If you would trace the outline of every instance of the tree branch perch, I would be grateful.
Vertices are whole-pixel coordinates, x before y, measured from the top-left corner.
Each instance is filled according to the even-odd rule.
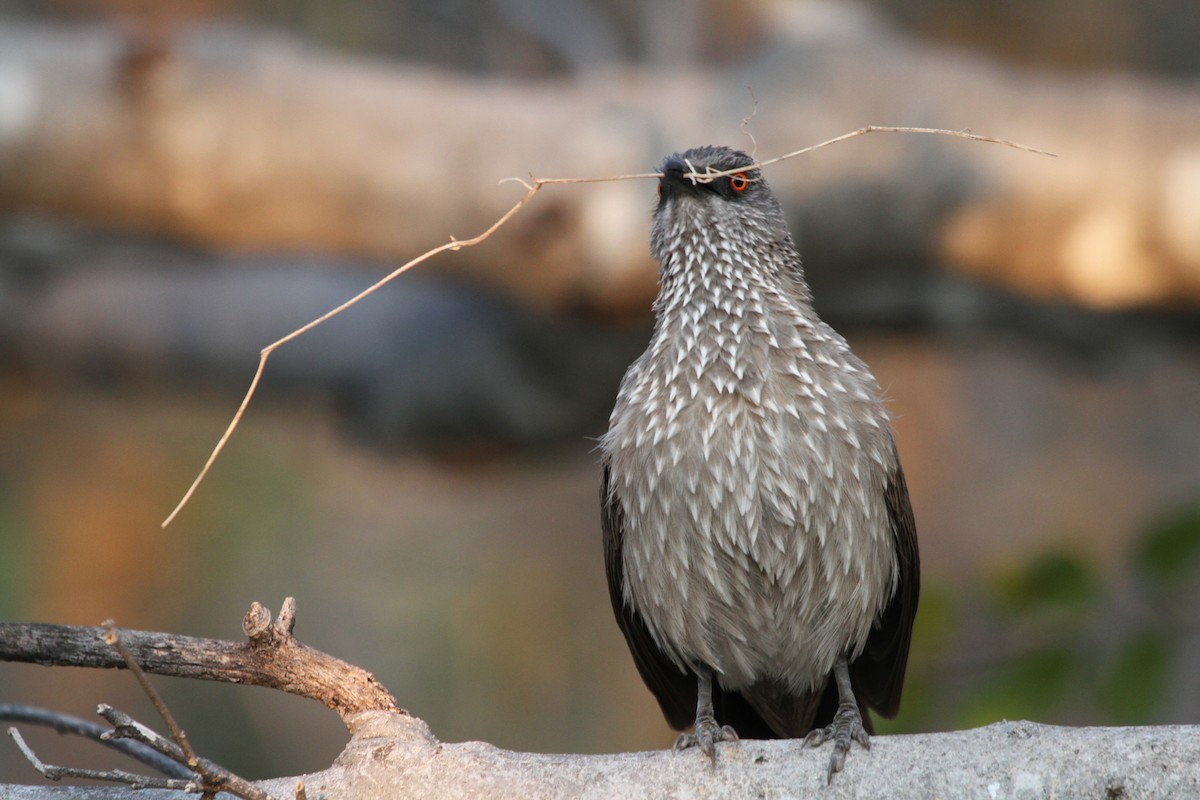
[[[350,799],[388,797],[493,797],[606,799],[617,797],[792,798],[818,795],[823,798],[885,797],[895,800],[939,798],[1122,798],[1195,797],[1200,786],[1200,726],[1105,728],[1068,728],[1024,722],[1004,722],[961,732],[874,737],[871,751],[855,750],[832,786],[825,786],[826,756],[795,741],[745,741],[720,745],[715,768],[698,752],[675,755],[669,750],[601,755],[536,754],[507,751],[482,742],[440,743],[420,719],[396,714],[369,712],[357,716],[355,736],[329,770],[303,776],[308,794]],[[0,785],[5,800],[165,800],[179,795],[147,790],[133,794],[123,789],[75,789]],[[296,778],[279,778],[257,783],[273,796],[292,796]]]
[[[1067,728],[1012,721],[961,732],[874,737],[870,751],[856,749],[833,785],[827,788],[825,755],[794,741],[744,741],[720,745],[715,768],[697,753],[646,752],[603,755],[532,754],[507,751],[481,742],[440,743],[424,722],[396,709],[395,701],[367,672],[294,642],[294,604],[288,601],[274,625],[268,612],[256,604],[246,616],[245,627],[251,638],[243,643],[121,630],[121,640],[145,672],[267,686],[318,699],[338,711],[354,735],[332,767],[302,778],[308,794],[354,798],[402,796],[443,797],[603,798],[657,796],[703,796],[707,798],[793,797],[819,791],[822,797],[957,798],[1193,797],[1200,786],[1200,725],[1123,728]],[[124,664],[119,654],[104,641],[105,629],[0,622],[0,659],[49,664],[114,668]],[[86,800],[178,798],[178,794],[155,789],[85,788],[0,785],[4,800]],[[297,778],[278,778],[253,784],[273,797],[296,796]],[[123,720],[114,711],[105,717],[119,728]]]
[[[271,616],[257,603],[252,606],[246,627],[251,636],[245,643],[143,631],[121,630],[121,641],[145,673],[262,686],[317,700],[338,713],[345,723],[351,715],[370,710],[403,713],[392,696],[374,676],[362,669],[302,644],[292,636],[290,628],[294,621],[294,602],[289,598],[275,625],[264,624],[262,615]],[[49,624],[0,622],[0,660],[48,665],[105,668],[126,668],[122,655],[106,640],[107,628]]]

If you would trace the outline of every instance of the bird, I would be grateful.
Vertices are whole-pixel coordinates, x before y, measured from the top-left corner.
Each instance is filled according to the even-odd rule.
[[[659,290],[653,305],[655,323],[646,351],[627,368],[600,444],[602,537],[610,601],[637,669],[671,726],[680,731],[674,751],[697,747],[716,765],[717,743],[745,738],[801,738],[811,748],[833,741],[826,779],[843,770],[853,740],[870,748],[871,710],[889,719],[898,712],[919,592],[919,555],[912,507],[880,385],[843,338],[818,316],[784,212],[753,158],[739,150],[711,144],[670,155],[660,164],[649,251],[659,265]]]

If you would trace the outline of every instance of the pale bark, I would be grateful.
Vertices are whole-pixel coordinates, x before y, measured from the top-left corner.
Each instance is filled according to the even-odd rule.
[[[293,798],[297,780],[304,780],[307,795],[358,800],[404,797],[441,798],[604,798],[683,797],[726,798],[860,797],[973,799],[1034,798],[1184,798],[1200,794],[1200,727],[1068,728],[1009,721],[967,731],[873,738],[870,752],[854,746],[843,772],[826,786],[827,750],[802,748],[798,741],[744,742],[721,745],[715,768],[698,752],[657,751],[604,755],[519,754],[478,742],[439,743],[420,719],[382,712],[366,712],[357,719],[354,736],[334,765],[320,773],[260,782],[274,797]],[[10,800],[42,800],[180,797],[172,793],[105,788],[27,787],[0,784],[0,795]]]
[[[297,642],[290,633],[270,624],[266,624],[249,633],[247,642],[235,642],[148,631],[121,630],[121,639],[141,668],[147,673],[194,679],[220,681],[274,689],[317,700],[344,718],[366,710],[400,711],[390,693],[369,672]],[[126,667],[119,652],[104,639],[104,628],[0,621],[0,661],[35,663],[50,666],[70,666],[113,669]]]

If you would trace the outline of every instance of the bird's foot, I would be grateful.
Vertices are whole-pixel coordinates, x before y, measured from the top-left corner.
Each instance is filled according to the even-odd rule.
[[[829,765],[827,783],[831,783],[835,773],[842,771],[852,740],[860,743],[864,749],[870,749],[870,740],[869,735],[864,727],[860,711],[856,704],[841,704],[831,724],[823,728],[811,731],[804,739],[804,746],[817,747],[829,740],[835,742]]]
[[[716,756],[716,744],[723,741],[737,741],[739,737],[734,729],[729,725],[720,726],[713,717],[709,716],[696,719],[692,733],[679,734],[672,749],[675,753],[696,746],[715,764]]]

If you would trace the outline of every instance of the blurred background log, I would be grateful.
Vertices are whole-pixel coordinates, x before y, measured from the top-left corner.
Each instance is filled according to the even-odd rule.
[[[1067,298],[1098,307],[1193,304],[1200,298],[1200,94],[1151,78],[1041,74],[913,41],[867,15],[780,6],[752,54],[725,66],[666,70],[611,66],[572,77],[525,80],[470,76],[341,56],[279,35],[210,25],[178,34],[160,57],[132,72],[128,52],[137,43],[115,28],[0,26],[0,144],[0,208],[48,211],[105,227],[176,237],[204,246],[263,251],[318,251],[402,261],[454,235],[462,238],[482,230],[512,202],[517,190],[495,184],[507,176],[584,176],[650,170],[666,152],[708,140],[752,145],[738,129],[757,95],[758,115],[748,127],[767,157],[869,124],[968,128],[1059,152],[1057,161],[992,146],[888,134],[851,142],[770,169],[769,177],[792,214],[813,272],[902,268],[932,261],[1036,296]],[[644,243],[653,186],[640,182],[556,189],[541,197],[487,248],[442,259],[438,270],[476,277],[540,308],[643,313],[655,286]]]

